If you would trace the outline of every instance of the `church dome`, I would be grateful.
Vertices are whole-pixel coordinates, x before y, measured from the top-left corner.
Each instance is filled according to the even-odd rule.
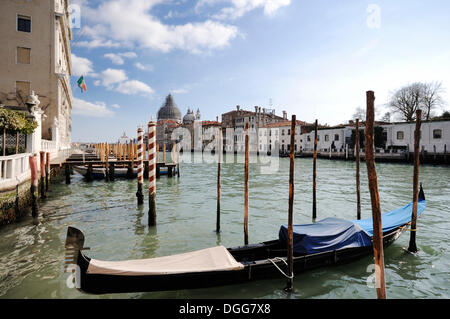
[[[181,121],[181,113],[177,106],[173,100],[173,98],[171,94],[169,94],[166,98],[165,102],[161,108],[159,110],[157,114],[157,119],[160,120],[169,120]]]
[[[194,122],[195,118],[193,111],[192,111],[188,108],[186,115],[183,118],[183,124],[188,124]]]

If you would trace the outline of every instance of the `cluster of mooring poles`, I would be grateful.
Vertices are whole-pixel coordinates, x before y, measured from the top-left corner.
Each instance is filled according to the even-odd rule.
[[[37,217],[39,209],[38,198],[39,197],[43,199],[47,198],[47,193],[49,190],[50,161],[50,153],[48,152],[40,151],[39,156],[40,162],[40,166],[38,171],[37,158],[37,154],[33,154],[29,156],[29,163],[31,175],[30,188],[31,207],[32,211],[32,217]],[[40,179],[39,176],[39,171],[40,173]]]
[[[382,222],[378,186],[377,174],[375,165],[374,150],[374,105],[375,97],[373,91],[366,91],[366,98],[367,107],[365,129],[365,158],[367,170],[372,209],[373,231],[373,246],[376,275],[377,296],[380,300],[386,298],[383,244]],[[287,256],[287,284],[284,291],[291,292],[293,288],[293,213],[294,191],[294,160],[296,116],[292,115],[291,126],[289,181],[288,229]],[[413,253],[417,252],[416,241],[416,228],[418,197],[418,181],[419,173],[421,109],[416,112],[416,122],[414,154],[413,200],[410,243],[408,250]],[[244,128],[245,138],[244,186],[244,243],[248,246],[248,191],[249,169],[249,144],[248,123]],[[360,178],[360,152],[359,119],[356,119],[356,136],[355,140],[356,166],[357,220],[361,219]],[[316,187],[317,153],[318,121],[316,119],[314,129],[313,180],[313,195],[312,218],[314,222],[317,218]],[[221,170],[221,154],[219,156],[217,175],[217,210],[216,231],[220,232],[220,210],[221,188],[220,178]],[[219,150],[222,150],[221,146],[222,140],[220,135]]]

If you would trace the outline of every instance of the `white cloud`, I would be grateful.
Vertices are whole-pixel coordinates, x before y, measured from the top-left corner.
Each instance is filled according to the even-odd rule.
[[[96,84],[101,84],[109,89],[112,89],[113,84],[115,84],[127,80],[128,78],[124,70],[118,69],[113,69],[109,68],[101,72],[100,77],[101,77],[101,81]]]
[[[79,57],[72,53],[71,55],[72,67],[72,76],[91,75],[93,72],[93,64],[89,59],[81,57]]]
[[[196,6],[197,13],[202,7],[207,6],[212,6],[217,4],[226,2],[231,5],[222,8],[218,14],[213,15],[214,18],[221,20],[227,19],[234,20],[240,18],[245,14],[250,11],[254,10],[258,8],[263,8],[264,14],[268,16],[273,15],[279,8],[291,5],[291,0],[200,0]]]
[[[120,105],[116,104],[112,104],[114,105],[111,105],[111,107],[118,109],[120,108]]]
[[[134,63],[135,67],[141,70],[146,71],[153,71],[153,69],[154,69],[152,65],[145,65],[139,62]]]
[[[99,86],[101,85],[105,87],[109,90],[120,92],[120,93],[132,95],[137,94],[146,95],[154,93],[154,90],[150,86],[143,82],[136,80],[129,80],[124,70],[120,69],[115,69],[109,68],[99,73],[99,80],[94,81],[94,85]]]
[[[124,63],[124,58],[136,58],[137,56],[137,54],[133,52],[126,52],[124,53],[110,53],[104,54],[104,57],[109,58],[112,62],[113,63],[119,65],[123,65]]]
[[[114,112],[108,109],[107,108],[105,102],[97,102],[93,103],[74,97],[73,102],[72,114],[77,115],[96,117],[109,117],[114,115]]]
[[[82,28],[81,35],[92,40],[79,42],[75,45],[91,48],[98,47],[115,47],[119,45],[128,47],[137,46],[164,52],[168,52],[175,49],[179,49],[197,53],[226,47],[238,34],[238,29],[234,26],[225,24],[215,21],[208,20],[203,22],[188,23],[179,25],[166,25],[150,13],[154,5],[163,2],[162,0],[111,0],[100,4],[96,9],[86,7],[88,2],[82,2],[84,13],[85,7],[88,14],[84,17],[93,25]]]
[[[144,83],[140,81],[136,80],[131,80],[120,83],[117,87],[116,90],[121,93],[126,94],[144,94],[142,95],[150,94],[154,93],[154,91],[151,87]]]
[[[177,94],[185,94],[189,92],[190,91],[184,88],[180,88],[182,89],[176,89],[171,91],[172,93]]]

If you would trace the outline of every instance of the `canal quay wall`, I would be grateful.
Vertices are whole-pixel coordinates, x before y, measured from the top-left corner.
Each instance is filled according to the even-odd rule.
[[[0,184],[0,226],[12,223],[24,216],[31,214],[32,197],[30,189],[31,187],[31,175],[29,171],[21,178],[16,179],[16,183],[4,184]],[[62,168],[55,166],[49,170],[49,183],[54,181],[60,178]],[[40,188],[39,186],[37,199],[41,197]]]

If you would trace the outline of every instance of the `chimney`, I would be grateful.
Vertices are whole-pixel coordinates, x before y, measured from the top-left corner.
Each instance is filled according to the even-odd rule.
[[[258,111],[258,106],[255,106],[255,113],[259,112]]]
[[[283,119],[287,120],[287,112],[283,110],[282,113],[283,111]]]
[[[240,110],[240,105],[236,105],[237,112],[238,111]]]
[[[216,116],[216,122],[220,122],[218,120],[218,116]]]
[[[267,113],[266,112],[266,108],[263,108],[263,114]]]

